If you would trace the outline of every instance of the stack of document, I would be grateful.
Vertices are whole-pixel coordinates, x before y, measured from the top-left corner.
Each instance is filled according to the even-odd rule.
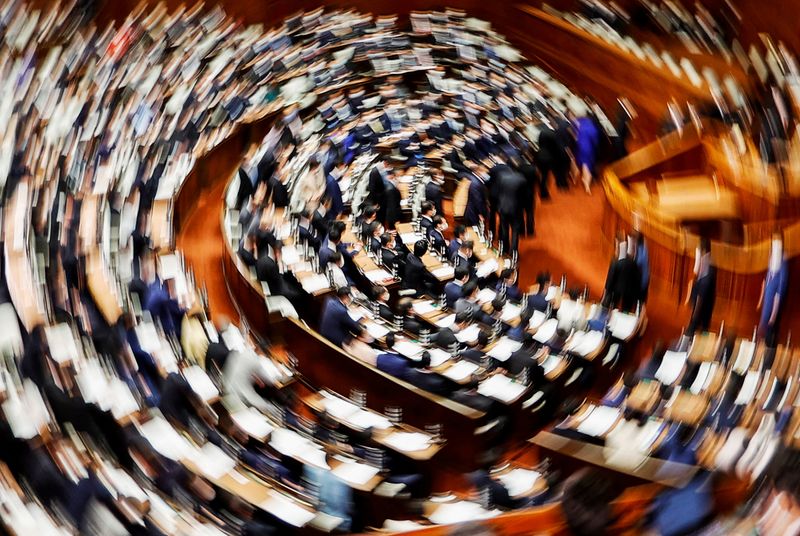
[[[664,355],[660,366],[654,375],[657,380],[666,385],[672,385],[678,378],[683,369],[688,357],[686,352],[667,351]]]
[[[542,326],[546,319],[546,315],[543,311],[534,310],[531,318],[529,322],[529,329],[536,330]]]
[[[364,275],[372,282],[375,283],[384,281],[392,279],[392,275],[384,269],[366,271]]]
[[[396,342],[393,349],[398,353],[408,358],[409,359],[416,360],[420,357],[424,350],[424,348],[417,343],[407,340],[401,340]]]
[[[442,318],[436,322],[437,327],[442,328],[450,328],[454,325],[456,314],[451,314]]]
[[[512,353],[520,349],[523,343],[516,341],[504,336],[497,341],[492,348],[486,354],[499,361],[504,362],[508,360],[512,354]]]
[[[421,316],[437,310],[436,306],[434,305],[432,301],[427,300],[421,301],[414,302],[412,307],[415,313]]]
[[[536,471],[520,468],[516,468],[501,474],[497,478],[503,485],[506,489],[509,495],[513,497],[519,496],[531,490],[541,477],[540,473]]]
[[[181,435],[162,417],[155,417],[141,426],[140,431],[143,437],[148,440],[153,448],[162,455],[174,461],[179,461],[186,458],[194,452],[194,447]]]
[[[735,405],[745,405],[752,401],[758,387],[761,376],[758,371],[748,371],[745,377],[737,397],[734,402]]]
[[[231,417],[236,426],[246,433],[249,436],[260,441],[265,441],[274,428],[265,416],[258,411],[252,408],[248,408],[232,413]]]
[[[545,375],[550,374],[554,370],[561,364],[562,360],[559,356],[552,354],[548,354],[544,361],[541,364]]]
[[[77,358],[79,353],[77,347],[72,331],[68,323],[63,323],[45,328],[45,334],[51,356],[56,363],[63,364],[71,361]]]
[[[454,334],[458,341],[462,343],[471,343],[477,341],[478,336],[480,332],[480,327],[476,324],[471,324],[466,328]]]
[[[599,437],[607,433],[620,417],[621,413],[620,409],[604,406],[592,406],[588,411],[576,429],[579,432],[594,437]]]
[[[516,400],[524,393],[527,388],[524,384],[516,382],[510,378],[501,374],[496,374],[481,382],[478,388],[478,393],[504,403],[511,403]]]
[[[502,313],[501,320],[504,322],[509,322],[519,317],[522,310],[522,306],[510,303],[507,303],[504,307]]]
[[[478,370],[479,366],[476,364],[466,360],[462,360],[454,364],[442,373],[443,375],[454,381],[459,382],[467,380],[470,376]]]
[[[467,501],[459,501],[439,504],[435,510],[428,518],[432,523],[439,525],[451,524],[490,518],[495,516],[500,512],[496,510],[490,511],[485,509],[476,503]]]
[[[302,286],[305,291],[312,294],[329,288],[330,284],[328,278],[321,274],[316,274],[305,277],[300,281]]]
[[[291,430],[280,428],[276,428],[271,435],[269,445],[280,453],[298,460],[310,465],[324,469],[330,468],[325,460],[325,453],[321,446]]]
[[[749,367],[755,354],[756,347],[756,343],[752,341],[747,341],[743,340],[740,344],[738,353],[735,360],[732,368],[733,372],[741,375],[745,373]]]
[[[567,346],[567,350],[584,357],[596,351],[603,344],[603,333],[599,331],[594,331],[584,332],[580,331],[573,334]]]
[[[638,325],[638,317],[634,315],[623,313],[617,310],[611,311],[611,314],[608,323],[608,328],[612,335],[614,337],[621,340],[627,340],[633,335]]]
[[[533,335],[534,340],[542,344],[544,344],[548,342],[555,336],[557,328],[558,322],[556,318],[550,318],[543,323],[536,332],[534,336]]]
[[[214,480],[218,479],[232,471],[235,468],[236,462],[217,446],[209,442],[204,445],[201,449],[197,449],[192,455],[191,460],[196,466],[200,472],[208,478]]]
[[[431,272],[434,276],[440,279],[446,279],[450,278],[454,276],[454,269],[452,266],[447,265],[439,267]]]
[[[384,337],[388,334],[390,330],[384,326],[380,324],[373,322],[366,322],[365,326],[369,335],[376,339],[380,339]]]
[[[332,471],[334,475],[338,477],[342,480],[350,484],[359,485],[364,485],[378,474],[379,468],[366,464],[357,462],[352,460],[349,460],[339,465]]]
[[[489,288],[485,288],[478,292],[477,299],[478,303],[482,305],[490,302],[495,299],[497,293],[493,290]]]
[[[405,452],[413,452],[425,450],[430,446],[431,442],[430,436],[417,432],[395,432],[385,438],[384,442],[388,445],[397,450]]]
[[[182,373],[192,389],[200,398],[206,402],[210,402],[216,400],[219,396],[218,390],[206,372],[198,366],[194,365],[183,369]]]
[[[451,359],[451,355],[447,352],[441,349],[435,348],[429,349],[430,359],[430,367],[434,368],[442,365]]]
[[[269,492],[268,498],[259,505],[260,508],[290,525],[298,528],[306,525],[314,519],[317,515],[315,511],[304,508],[289,497],[277,491],[273,490]]]
[[[718,366],[718,364],[713,362],[702,362],[699,368],[697,375],[690,388],[690,392],[697,394],[706,390],[713,379]]]
[[[480,263],[476,268],[476,274],[478,278],[483,278],[494,272],[496,272],[499,267],[499,265],[496,259],[492,257]]]

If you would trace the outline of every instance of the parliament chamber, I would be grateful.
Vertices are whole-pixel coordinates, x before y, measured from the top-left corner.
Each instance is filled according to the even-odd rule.
[[[552,0],[541,3],[225,0],[197,3],[115,0],[8,0],[0,5],[0,113],[6,125],[0,144],[0,319],[0,534],[140,534],[155,535],[410,534],[415,535],[800,534],[800,352],[794,348],[800,243],[800,73],[793,1]]]

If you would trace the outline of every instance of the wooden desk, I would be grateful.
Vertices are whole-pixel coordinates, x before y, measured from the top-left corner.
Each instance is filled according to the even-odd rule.
[[[705,416],[708,408],[709,402],[708,397],[703,394],[696,395],[686,390],[682,389],[665,409],[665,418],[677,422],[691,426],[697,426]]]
[[[657,381],[641,381],[631,391],[624,403],[626,408],[644,414],[651,414],[655,407],[660,401],[660,390],[661,384]]]
[[[565,437],[545,431],[539,433],[529,441],[556,461],[561,466],[572,469],[588,465],[599,469],[604,472],[615,476],[628,483],[655,483],[666,487],[677,488],[683,488],[700,469],[696,466],[662,460],[651,457],[646,457],[643,463],[633,470],[607,465],[604,447]]]

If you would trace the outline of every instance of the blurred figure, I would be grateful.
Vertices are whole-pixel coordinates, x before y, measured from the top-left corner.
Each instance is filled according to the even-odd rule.
[[[692,316],[686,334],[691,336],[698,330],[707,331],[710,325],[716,298],[716,267],[711,264],[711,241],[703,236],[696,251],[696,257],[694,271],[695,276],[691,285],[691,289],[687,296],[686,303],[692,303]]]
[[[575,160],[580,172],[582,183],[587,194],[591,193],[590,188],[595,172],[597,151],[599,143],[600,135],[596,120],[591,114],[587,113],[576,119],[575,123],[575,127],[577,135]]]
[[[760,336],[764,337],[767,345],[771,347],[775,346],[781,314],[783,307],[788,286],[789,270],[789,265],[783,254],[783,243],[780,235],[774,235],[772,239],[767,273],[763,284],[757,308],[761,310],[758,332]]]

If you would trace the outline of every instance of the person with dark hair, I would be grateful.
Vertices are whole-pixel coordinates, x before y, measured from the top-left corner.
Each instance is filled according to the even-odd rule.
[[[598,536],[608,534],[607,530],[612,524],[614,520],[614,515],[611,504],[619,493],[619,489],[615,482],[605,474],[601,474],[598,470],[585,468],[578,471],[570,476],[565,482],[563,492],[561,504],[570,532],[577,536]]]
[[[453,259],[453,263],[454,267],[465,266],[468,268],[470,275],[470,279],[476,278],[476,270],[477,260],[474,256],[474,244],[472,240],[464,240],[461,245],[457,253]]]
[[[340,187],[339,182],[345,171],[345,165],[341,162],[326,175],[325,192],[324,196],[331,200],[329,215],[331,219],[337,219],[344,211],[344,204]]]
[[[413,305],[412,299],[407,297],[401,297],[396,304],[396,315],[403,320],[403,330],[409,333],[416,335],[420,333],[421,325],[414,317],[412,313]]]
[[[476,226],[481,222],[488,223],[489,212],[488,203],[488,189],[486,182],[488,178],[486,167],[480,166],[473,172],[467,174],[470,181],[465,209],[463,218],[466,226]]]
[[[395,269],[400,273],[400,269],[404,263],[404,253],[397,248],[395,235],[391,233],[383,233],[380,237],[380,259],[382,264],[390,270]]]
[[[435,207],[431,202],[425,201],[421,204],[420,213],[420,219],[419,221],[421,234],[427,239],[430,235],[430,233],[433,228],[433,218],[435,214]]]
[[[449,349],[460,344],[455,334],[468,327],[472,319],[472,315],[466,311],[456,313],[455,320],[452,326],[440,329],[433,338],[433,342],[440,347],[445,349]]]
[[[448,259],[453,260],[461,246],[466,235],[466,228],[463,224],[458,224],[455,228],[453,232],[453,237],[448,246],[447,257]]]
[[[448,227],[446,220],[441,215],[436,215],[433,219],[433,226],[429,232],[428,236],[433,250],[446,254],[446,250],[448,243],[444,236],[444,232]]]
[[[340,347],[354,337],[360,336],[365,329],[348,314],[348,307],[351,302],[351,290],[347,287],[342,287],[337,289],[336,296],[327,298],[320,319],[320,334],[336,345]]]
[[[626,313],[634,310],[641,295],[641,275],[640,270],[636,262],[629,253],[627,240],[623,239],[618,241],[618,255],[611,265],[606,279],[604,302],[613,309],[617,307]]]
[[[469,281],[470,275],[469,270],[467,266],[462,265],[456,267],[454,271],[454,279],[445,284],[444,289],[446,306],[449,308],[453,308],[458,300],[462,297],[463,291],[463,286]]]
[[[407,256],[406,263],[402,280],[404,288],[415,290],[417,298],[423,294],[436,295],[436,289],[439,283],[435,276],[426,268],[422,259],[428,250],[428,242],[425,240],[418,240],[414,246],[414,253]]]
[[[507,268],[502,270],[499,280],[496,284],[495,289],[499,294],[505,292],[506,297],[509,301],[516,302],[522,298],[522,293],[517,284],[517,271],[513,268]]]
[[[444,182],[444,178],[441,171],[437,169],[434,169],[431,179],[425,186],[425,200],[433,204],[437,214],[444,214],[442,203],[443,194],[442,190],[442,186]]]
[[[528,308],[542,312],[546,311],[549,305],[549,301],[547,299],[547,295],[550,284],[550,274],[547,272],[541,272],[536,276],[537,289],[535,293],[529,296],[528,301]]]
[[[710,239],[702,237],[696,252],[696,258],[694,270],[694,278],[690,291],[687,296],[687,303],[692,302],[692,314],[687,330],[687,335],[693,334],[698,330],[707,331],[710,325],[716,298],[716,267],[712,264]]]
[[[383,286],[377,285],[372,288],[372,298],[374,302],[378,304],[378,313],[379,317],[386,321],[393,321],[394,316],[389,305],[389,301],[390,295],[388,290]]]

